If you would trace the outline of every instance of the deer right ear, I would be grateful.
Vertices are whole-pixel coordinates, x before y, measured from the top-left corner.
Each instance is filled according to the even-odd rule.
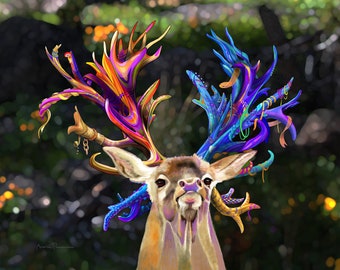
[[[257,151],[251,150],[248,151],[243,153],[234,154],[230,156],[221,159],[211,164],[211,167],[214,171],[216,176],[216,180],[220,182],[228,180],[233,178],[237,176],[239,172],[242,168],[249,160],[255,156],[256,152]]]
[[[154,168],[149,167],[144,164],[143,161],[133,154],[131,153],[116,147],[103,147],[103,149],[111,158],[116,168],[121,175],[129,179],[133,182],[141,183],[145,183],[149,180],[151,176],[154,171]]]

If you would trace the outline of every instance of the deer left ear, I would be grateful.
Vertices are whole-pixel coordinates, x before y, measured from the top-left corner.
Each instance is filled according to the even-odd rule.
[[[219,182],[229,180],[237,176],[239,172],[242,168],[249,160],[255,156],[256,152],[255,150],[251,150],[243,153],[235,154],[226,157],[211,164],[211,167],[215,174],[215,180]]]
[[[150,178],[154,171],[154,168],[146,166],[140,158],[131,153],[116,147],[103,147],[103,149],[111,158],[114,163],[116,168],[121,175],[129,179],[134,182],[141,183],[146,183]]]

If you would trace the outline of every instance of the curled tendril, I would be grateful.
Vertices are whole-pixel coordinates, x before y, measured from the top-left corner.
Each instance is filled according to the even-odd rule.
[[[38,132],[38,138],[40,139],[42,132],[43,134],[44,129],[49,122],[51,118],[51,114],[50,110],[47,110],[46,113],[47,116],[43,124],[39,127]]]
[[[232,217],[234,220],[238,225],[241,232],[242,234],[244,230],[244,226],[242,221],[240,217],[240,215],[251,210],[256,209],[261,209],[259,208],[261,207],[256,204],[252,203],[250,203],[250,197],[248,192],[247,191],[246,196],[241,206],[232,208],[228,207],[226,203],[223,200],[220,194],[216,188],[215,187],[212,191],[211,200],[212,203],[217,210],[223,215]]]

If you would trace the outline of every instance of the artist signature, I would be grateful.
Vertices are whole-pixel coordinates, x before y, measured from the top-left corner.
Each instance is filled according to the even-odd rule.
[[[63,249],[70,249],[75,247],[71,246],[62,246],[55,242],[49,242],[51,243],[43,244],[37,243],[36,248],[37,250],[44,249],[50,250]]]

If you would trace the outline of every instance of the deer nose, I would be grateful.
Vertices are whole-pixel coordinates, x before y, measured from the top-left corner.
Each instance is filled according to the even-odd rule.
[[[181,180],[178,183],[179,186],[182,187],[183,190],[187,192],[190,191],[192,191],[197,192],[201,187],[202,189],[202,181],[198,178],[193,179]]]

